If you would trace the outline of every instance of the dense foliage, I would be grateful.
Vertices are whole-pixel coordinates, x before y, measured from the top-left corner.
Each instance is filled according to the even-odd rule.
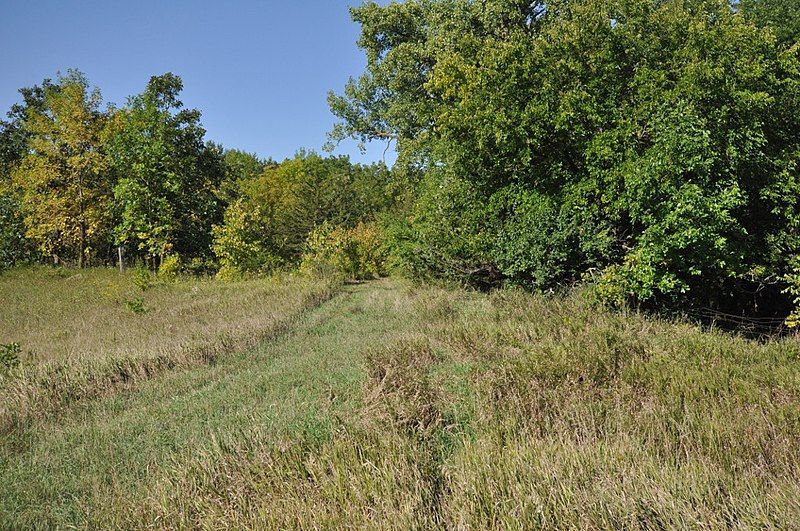
[[[0,266],[4,267],[37,258],[78,266],[117,262],[121,251],[127,264],[139,262],[170,276],[181,270],[208,272],[219,269],[222,276],[265,271],[299,264],[309,234],[324,222],[345,230],[376,219],[404,191],[393,183],[386,165],[355,166],[345,157],[325,157],[301,151],[294,158],[278,163],[238,150],[227,150],[206,140],[198,110],[184,108],[179,98],[183,80],[171,73],[152,77],[142,94],[131,96],[122,108],[102,107],[101,95],[80,72],[72,71],[53,82],[46,80],[39,86],[20,90],[23,101],[8,112],[8,120],[0,122]]]
[[[754,291],[778,295],[800,249],[797,165],[800,149],[800,51],[789,29],[781,29],[779,42],[765,17],[749,16],[719,0],[565,0],[547,3],[509,0],[413,0],[381,6],[371,1],[352,11],[362,28],[360,44],[369,60],[364,74],[330,99],[332,110],[342,119],[333,132],[333,138],[396,139],[401,163],[426,169],[425,182],[406,221],[399,252],[410,269],[479,282],[508,281],[547,290],[594,274],[607,299],[711,304],[751,308],[757,303]]]
[[[387,265],[420,276],[447,277],[482,286],[513,284],[547,292],[591,278],[605,302],[691,307],[786,316],[800,291],[800,43],[800,11],[792,0],[555,0],[410,0],[382,5],[369,1],[351,11],[363,30],[358,45],[366,52],[367,70],[328,100],[339,121],[330,135],[334,142],[348,137],[397,143],[396,167],[352,165],[347,158],[304,153],[280,163],[206,141],[199,111],[182,107],[182,79],[170,73],[152,77],[144,90],[120,108],[103,107],[100,93],[77,71],[20,91],[22,99],[0,123],[0,266],[39,258],[74,265],[115,262],[123,250],[125,262],[144,262],[154,269],[203,271],[235,276],[300,265],[304,255],[326,262],[317,245],[345,248],[359,224],[367,223],[388,256]]]
[[[385,251],[378,228],[373,224],[360,223],[353,228],[345,228],[324,222],[312,231],[308,237],[305,251],[302,256],[300,270],[313,275],[329,276],[341,273],[347,280],[373,279],[384,275]]]
[[[791,45],[800,39],[800,4],[794,0],[742,0],[737,4],[745,14],[758,25],[769,27],[773,30],[779,42]]]
[[[316,154],[301,152],[297,156],[278,165],[268,165],[258,176],[241,179],[237,198],[225,211],[225,223],[214,228],[214,250],[220,260],[222,275],[269,270],[277,266],[297,263],[303,253],[307,238],[315,228],[325,223],[344,228],[350,228],[360,222],[372,220],[392,204],[393,199],[387,184],[389,177],[387,168],[382,164],[367,166],[352,165],[346,157],[324,158]]]
[[[203,141],[205,132],[199,122],[200,111],[183,109],[178,97],[182,87],[181,79],[171,74],[152,78],[143,94],[130,98],[127,107],[114,115],[115,122],[109,138],[111,156],[118,179],[114,191],[120,214],[120,221],[115,230],[117,242],[147,255],[163,257],[167,252],[174,251],[186,256],[205,255],[210,251],[210,232],[212,224],[221,220],[222,206],[216,194],[223,177],[222,153],[214,146],[207,146]]]
[[[5,192],[0,194],[0,269],[8,267],[28,260],[34,256],[34,250],[32,244],[25,236],[26,232],[25,226],[19,203],[11,193]]]
[[[13,106],[0,126],[0,244],[2,265],[9,265],[41,255],[58,263],[78,265],[110,262],[118,258],[117,246],[124,246],[128,262],[142,259],[154,266],[170,251],[189,257],[210,256],[211,225],[221,218],[224,205],[218,194],[226,175],[222,149],[204,142],[199,111],[183,109],[178,97],[183,85],[180,78],[172,74],[152,77],[143,94],[131,97],[123,108],[103,107],[99,89],[91,87],[83,73],[72,70],[55,81],[45,80],[42,85],[19,90],[24,101]]]
[[[43,254],[51,255],[57,263],[64,258],[75,261],[79,268],[109,244],[107,236],[110,223],[111,183],[107,177],[108,162],[102,151],[102,134],[107,118],[100,110],[101,100],[99,91],[91,89],[85,76],[75,71],[59,78],[57,85],[44,88],[43,103],[40,108],[28,107],[24,123],[27,134],[27,151],[12,171],[11,180],[21,197],[28,237],[35,241]]]
[[[11,173],[26,153],[28,140],[32,134],[24,126],[24,121],[29,108],[41,111],[45,103],[44,97],[45,89],[52,86],[51,80],[45,80],[41,86],[19,89],[23,99],[21,103],[14,104],[7,114],[7,120],[0,120],[0,269],[29,260],[35,255],[34,245],[26,236],[26,230],[21,208],[20,190],[16,190],[11,181]]]

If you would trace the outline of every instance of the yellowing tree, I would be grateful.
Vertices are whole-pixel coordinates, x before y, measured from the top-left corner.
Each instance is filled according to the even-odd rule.
[[[59,76],[58,84],[46,87],[45,104],[41,109],[30,108],[24,124],[30,134],[27,153],[12,175],[14,186],[21,192],[27,236],[35,241],[43,253],[51,255],[55,261],[74,260],[80,268],[103,246],[110,241],[108,232],[111,206],[111,184],[108,179],[106,158],[103,153],[101,136],[106,116],[100,111],[101,99],[98,89],[90,90],[85,75],[71,70],[66,76]]]

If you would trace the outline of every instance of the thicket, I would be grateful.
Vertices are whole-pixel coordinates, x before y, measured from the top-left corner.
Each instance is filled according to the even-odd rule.
[[[362,30],[359,45],[368,57],[366,71],[329,100],[340,119],[332,138],[396,139],[400,164],[422,169],[426,175],[410,213],[394,229],[396,259],[412,272],[456,278],[474,284],[512,283],[549,291],[593,277],[607,302],[711,307],[719,310],[776,315],[788,312],[787,288],[797,290],[796,258],[800,249],[800,182],[797,168],[800,152],[800,70],[796,3],[761,0],[735,6],[721,0],[566,0],[542,2],[503,0],[413,0],[381,6],[371,1],[351,11]]]
[[[223,224],[215,226],[213,248],[220,261],[220,272],[222,276],[262,272],[276,267],[297,265],[307,247],[307,240],[315,229],[324,225],[346,231],[355,227],[360,223],[373,221],[394,204],[393,194],[388,186],[391,174],[384,164],[365,166],[351,164],[346,157],[323,157],[317,154],[300,151],[296,157],[269,167],[253,178],[242,181],[239,187],[239,196],[226,210]],[[310,245],[314,247],[316,239],[312,238]]]
[[[314,275],[325,276],[340,274],[349,280],[373,279],[385,274],[385,247],[381,239],[380,232],[376,225],[361,223],[352,228],[337,227],[325,222],[309,234],[306,245],[306,249],[302,256],[300,270]]]

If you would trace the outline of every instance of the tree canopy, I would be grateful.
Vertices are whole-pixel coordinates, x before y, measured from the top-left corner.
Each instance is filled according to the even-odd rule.
[[[363,26],[359,43],[368,58],[365,72],[346,86],[343,94],[330,96],[331,109],[340,119],[332,138],[397,139],[401,163],[426,169],[425,181],[407,224],[404,255],[410,268],[476,281],[509,281],[544,290],[595,275],[610,300],[741,301],[767,285],[778,289],[800,247],[797,235],[799,184],[797,176],[800,88],[798,47],[782,41],[722,0],[564,0],[546,3],[508,0],[413,0],[381,6],[371,1],[353,10],[353,18]]]
[[[105,238],[110,220],[111,188],[106,176],[107,162],[102,151],[101,138],[106,118],[100,109],[101,101],[99,90],[91,90],[85,77],[78,72],[72,71],[64,76],[60,76],[56,85],[44,85],[41,104],[28,106],[24,120],[27,150],[12,172],[12,184],[19,190],[28,237],[35,241],[42,253],[53,256],[57,261],[62,257],[74,259],[80,267],[108,243]]]
[[[800,38],[800,4],[794,0],[742,0],[739,5],[743,12],[759,25],[772,28],[780,42],[790,46],[798,42]]]

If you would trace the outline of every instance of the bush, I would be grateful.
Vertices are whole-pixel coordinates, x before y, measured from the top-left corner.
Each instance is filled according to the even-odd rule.
[[[335,227],[325,222],[310,233],[306,245],[306,251],[302,256],[301,271],[316,275],[334,273],[342,274],[349,279],[366,279],[378,277],[384,273],[385,256],[377,229],[374,225],[362,223],[351,229]]]
[[[219,261],[220,270],[217,277],[229,279],[239,276],[243,273],[255,273],[267,271],[279,265],[281,261],[276,255],[271,252],[269,237],[265,234],[263,216],[260,208],[250,206],[240,201],[233,204],[225,211],[225,224],[213,227],[213,250]]]
[[[175,254],[169,254],[164,257],[158,269],[158,276],[160,277],[173,279],[176,278],[181,271],[182,265],[179,255]]]
[[[419,197],[409,217],[405,220],[390,224],[387,236],[392,266],[415,276],[463,279],[472,282],[479,282],[484,278],[493,276],[494,268],[490,261],[491,243],[487,227],[488,211],[484,198],[466,180],[440,175],[435,171],[431,171],[421,184]]]
[[[139,267],[133,270],[132,279],[133,284],[137,287],[142,291],[145,291],[151,287],[152,287],[153,283],[152,275],[149,270],[143,267]]]
[[[7,375],[13,368],[17,367],[20,363],[21,348],[19,343],[0,344],[0,375]]]
[[[144,300],[140,297],[138,298],[130,299],[125,302],[126,308],[130,311],[135,314],[142,314],[148,312],[144,304]]]
[[[187,273],[196,276],[203,276],[212,274],[220,269],[220,267],[217,261],[212,258],[208,258],[194,257],[187,262],[184,267]]]

